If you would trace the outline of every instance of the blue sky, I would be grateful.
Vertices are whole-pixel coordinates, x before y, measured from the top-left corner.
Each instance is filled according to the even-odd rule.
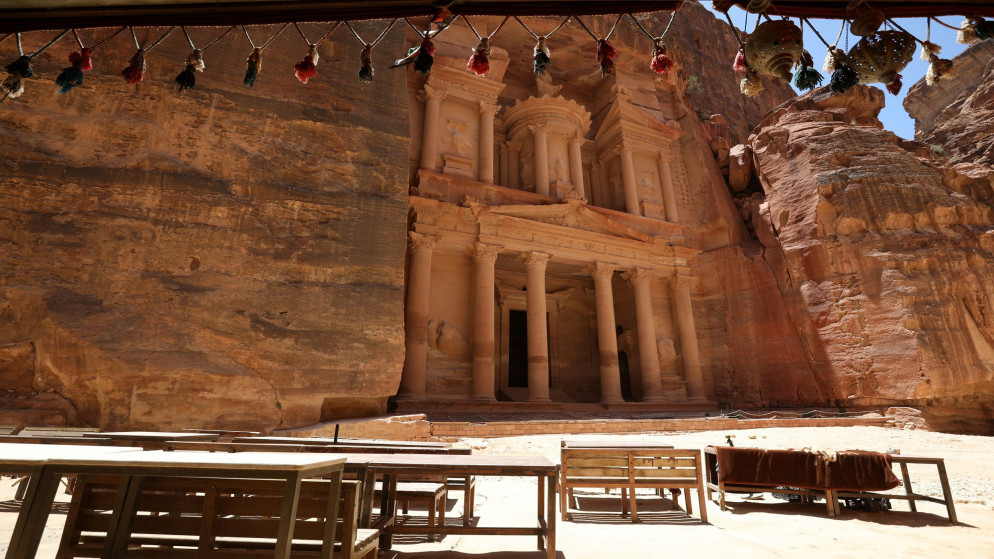
[[[921,49],[919,45],[912,62],[901,73],[903,77],[903,86],[900,94],[895,96],[885,92],[886,105],[879,116],[885,128],[906,139],[914,139],[914,120],[907,114],[902,105],[906,93],[913,84],[924,77],[929,63],[920,59]],[[956,32],[932,21],[930,41],[942,47],[941,58],[951,59],[962,52],[967,46],[956,43]],[[826,47],[810,29],[806,24],[804,30],[804,46],[811,54],[819,73],[827,52]],[[810,21],[825,40],[831,44],[839,33],[841,21],[833,20],[811,19]],[[925,40],[926,34],[926,18],[899,18],[894,21],[918,39]],[[746,21],[746,12],[738,8],[732,8],[729,13],[735,26],[742,30]],[[942,21],[958,28],[964,17],[942,17]],[[754,29],[757,14],[748,14],[748,31]],[[852,47],[861,37],[850,35],[848,47]],[[845,35],[839,42],[838,47],[847,50]],[[711,10],[709,1],[704,0],[701,4]],[[715,13],[720,20],[725,21],[723,14]],[[883,90],[884,84],[870,84]],[[822,72],[826,80],[824,84],[828,83],[829,75]],[[679,15],[675,24],[679,22]]]

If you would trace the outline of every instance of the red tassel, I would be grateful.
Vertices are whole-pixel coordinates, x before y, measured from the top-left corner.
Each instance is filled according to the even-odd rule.
[[[80,51],[76,51],[71,53],[68,58],[69,62],[74,65],[78,63],[82,71],[90,71],[93,69],[92,56],[92,49],[84,47]]]
[[[488,38],[482,38],[476,47],[474,53],[468,61],[467,68],[475,73],[479,76],[485,76],[489,70],[489,58],[490,48]]]
[[[734,61],[733,66],[733,72],[747,72],[747,62],[745,54],[743,48],[740,47]]]
[[[890,83],[886,85],[887,91],[896,96],[900,93],[903,85],[901,79],[902,81],[902,76],[899,74],[897,74],[896,78]]]
[[[434,23],[440,23],[454,14],[451,11],[448,6],[440,6],[436,11],[431,22]]]
[[[666,54],[666,47],[660,43],[656,43],[655,50],[655,55],[650,64],[650,68],[668,78],[668,71],[673,67],[674,63]]]
[[[310,78],[315,77],[317,72],[316,66],[319,56],[315,45],[311,45],[308,53],[303,60],[294,65],[295,75],[301,83],[306,84]]]
[[[602,76],[611,75],[615,75],[614,59],[617,53],[613,45],[605,39],[597,39],[596,57],[601,66]]]
[[[130,61],[129,66],[122,70],[121,74],[125,79],[127,84],[131,85],[135,85],[143,81],[144,73],[146,69],[145,56],[144,50],[139,49],[135,54]]]

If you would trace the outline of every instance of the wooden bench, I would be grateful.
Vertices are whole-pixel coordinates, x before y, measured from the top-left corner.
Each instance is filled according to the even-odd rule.
[[[280,481],[252,479],[153,477],[146,480],[142,490],[128,544],[128,557],[220,559],[273,556],[280,513],[286,484]],[[120,505],[118,493],[120,479],[115,476],[79,476],[56,559],[103,556],[114,509]],[[297,508],[292,540],[293,557],[321,556],[330,480],[303,480]],[[343,480],[341,488],[334,557],[345,559],[375,558],[378,550],[379,530],[357,528],[360,482]]]
[[[567,496],[572,494],[572,489],[581,487],[609,489],[618,488],[622,491],[621,510],[623,517],[630,511],[632,522],[638,522],[636,490],[643,488],[658,489],[681,489],[685,495],[685,509],[688,514],[692,513],[690,488],[697,491],[702,522],[708,522],[704,494],[704,482],[699,451],[652,447],[626,448],[621,444],[617,447],[583,448],[567,448],[564,442],[561,452],[560,486],[561,514],[563,520],[569,519]]]
[[[916,500],[926,501],[944,505],[947,511],[947,515],[952,525],[957,523],[956,513],[943,458],[925,457],[905,455],[891,455],[891,461],[900,467],[903,485],[905,493],[845,492],[833,492],[833,498],[881,498],[903,500],[908,501],[909,507],[912,512],[917,512]],[[914,493],[908,468],[908,464],[935,465],[943,493],[943,499],[920,494]]]

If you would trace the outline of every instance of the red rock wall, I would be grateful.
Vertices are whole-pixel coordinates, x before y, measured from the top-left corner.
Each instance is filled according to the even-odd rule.
[[[73,45],[70,37],[34,60],[37,79],[29,80],[24,96],[0,104],[0,335],[0,423],[84,423],[105,428],[238,427],[265,428],[305,426],[323,419],[376,413],[396,391],[403,359],[403,272],[405,248],[408,132],[405,74],[387,70],[388,58],[402,48],[400,36],[388,37],[375,52],[376,82],[370,87],[357,84],[359,45],[344,32],[322,45],[317,77],[305,86],[296,81],[291,68],[308,50],[292,26],[265,51],[262,72],[253,89],[241,84],[250,47],[238,31],[205,52],[207,68],[192,91],[179,93],[173,81],[190,49],[179,30],[149,54],[147,78],[138,86],[127,86],[118,74],[134,51],[125,33],[98,51],[82,88],[56,96],[54,81]],[[35,32],[25,36],[25,50],[37,48],[47,37]],[[204,29],[190,31],[201,45],[212,37]],[[90,42],[107,31],[83,33]],[[304,26],[317,39],[324,31]]]
[[[860,86],[841,96],[830,96],[822,88],[770,113],[750,139],[756,170],[766,196],[753,225],[766,246],[765,259],[775,274],[789,314],[810,359],[809,371],[800,367],[780,381],[812,388],[797,393],[797,403],[875,406],[899,403],[924,406],[931,424],[941,429],[994,433],[994,316],[990,311],[994,294],[994,237],[990,182],[955,173],[925,145],[903,141],[881,129],[876,117],[883,103],[881,91]]]

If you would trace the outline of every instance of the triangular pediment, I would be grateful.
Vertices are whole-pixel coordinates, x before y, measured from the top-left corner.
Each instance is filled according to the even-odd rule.
[[[537,205],[507,205],[486,207],[484,213],[511,217],[584,231],[644,242],[653,242],[653,237],[627,226],[612,218],[593,211],[584,204],[573,201],[565,201],[559,204]]]

